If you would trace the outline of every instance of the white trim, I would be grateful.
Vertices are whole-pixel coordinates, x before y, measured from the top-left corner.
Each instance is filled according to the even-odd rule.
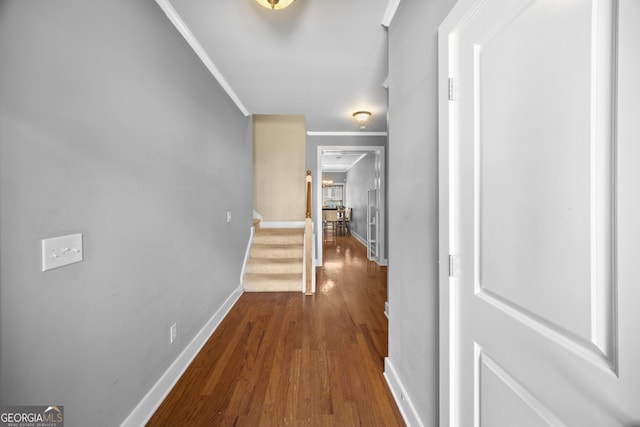
[[[315,248],[316,236],[315,228],[311,220],[311,293],[314,294],[316,293],[316,252]],[[303,294],[307,292],[307,271],[306,267],[307,263],[307,228],[305,223],[302,256],[302,292]]]
[[[171,4],[169,0],[156,0],[156,2],[165,13],[174,26],[187,42],[206,67],[211,73],[231,99],[245,116],[249,116],[250,114],[237,95],[215,65],[202,46]]]
[[[440,26],[438,34],[438,85],[439,143],[438,148],[439,160],[439,198],[438,202],[439,208],[439,338],[439,425],[450,426],[453,420],[452,400],[450,395],[451,389],[451,367],[449,358],[452,354],[450,347],[450,319],[451,313],[450,309],[449,262],[450,249],[449,244],[449,139],[449,53],[448,54],[449,44],[448,36],[451,25],[448,17]],[[445,88],[440,87],[445,79],[447,81],[446,96],[445,100]],[[448,262],[442,262],[446,258]]]
[[[366,239],[361,236],[357,233],[351,230],[350,232],[351,232],[352,237],[353,237],[366,248],[367,244]],[[375,262],[379,265],[382,266],[387,266],[387,259],[382,259],[378,261]]]
[[[360,243],[366,248],[367,247],[367,243],[365,238],[364,238],[354,231],[352,230],[350,230],[352,236]]]
[[[169,367],[123,422],[120,427],[137,427],[146,424],[158,408],[207,341],[243,293],[241,286],[238,286],[231,294],[203,327]]]
[[[324,131],[306,131],[307,136],[388,136],[388,132],[356,132]]]
[[[411,427],[413,426],[424,427],[424,424],[420,418],[419,415],[397,373],[389,357],[385,357],[385,369],[383,374],[396,403],[407,426]]]
[[[251,227],[250,228],[250,234],[249,239],[245,253],[245,255],[241,271],[240,279],[240,283],[243,284],[246,271],[246,266],[250,256],[250,251],[255,231],[255,227],[253,226]]]
[[[451,362],[451,358],[456,356],[456,340],[450,335],[456,331],[456,315],[451,304],[455,299],[455,287],[451,285],[455,279],[449,277],[449,254],[456,255],[452,245],[454,236],[450,224],[451,204],[450,193],[456,184],[450,169],[450,158],[456,154],[450,151],[450,138],[454,137],[450,125],[453,105],[449,98],[449,78],[456,78],[454,65],[450,52],[453,35],[482,0],[459,0],[438,28],[438,89],[439,141],[438,145],[439,195],[439,333],[439,426],[459,426],[456,412],[458,405],[455,387],[457,374],[455,364]]]
[[[305,224],[304,221],[262,221],[259,228],[304,228]]]
[[[315,245],[315,229],[313,221],[311,224],[312,235],[311,240],[311,261],[312,265],[311,272],[311,290],[312,294],[316,294],[316,268]],[[304,242],[303,251],[303,263],[302,286],[302,294],[306,293],[306,252],[306,241],[307,243],[306,234],[306,226],[305,228],[305,233],[303,241]]]
[[[389,27],[395,15],[400,4],[401,0],[389,0],[389,2],[383,16],[381,24],[385,27]]]
[[[303,236],[303,251],[302,274],[301,291],[304,295],[306,292],[306,241],[307,243],[306,236],[306,224],[304,229]],[[313,237],[313,232],[312,234],[312,239]]]
[[[312,263],[313,261],[312,268],[312,291],[315,295],[316,291],[316,278],[317,274],[316,269],[317,262],[315,245],[316,241],[316,237],[315,226],[312,222]]]

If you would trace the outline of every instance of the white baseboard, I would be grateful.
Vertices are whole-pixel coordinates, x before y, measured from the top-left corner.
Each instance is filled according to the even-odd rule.
[[[385,360],[385,367],[384,376],[404,420],[408,427],[425,427],[419,416],[411,400],[395,370],[392,363],[388,357]]]
[[[250,256],[251,245],[252,245],[254,233],[255,233],[255,227],[251,226],[253,227],[250,227],[250,234],[248,244],[245,253],[245,255],[241,271],[240,278],[240,283],[243,284],[246,268],[247,263]]]
[[[356,238],[363,246],[367,247],[367,243],[365,238],[354,232],[351,232],[352,236]],[[388,261],[387,259],[383,259],[378,262],[378,264],[381,266],[388,266]]]
[[[124,421],[120,427],[137,427],[145,425],[155,412],[196,356],[227,314],[243,293],[242,286],[238,286],[231,294],[222,305],[186,347]]]
[[[354,237],[366,248],[367,246],[366,239],[361,236],[355,232],[353,231],[352,230],[351,235]]]
[[[275,221],[261,221],[260,228],[305,228],[305,221],[283,221],[279,222]]]

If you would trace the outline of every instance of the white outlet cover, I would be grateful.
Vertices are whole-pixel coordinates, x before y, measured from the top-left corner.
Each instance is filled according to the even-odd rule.
[[[51,238],[42,240],[42,271],[45,271],[82,261],[83,259],[82,232],[75,234]]]

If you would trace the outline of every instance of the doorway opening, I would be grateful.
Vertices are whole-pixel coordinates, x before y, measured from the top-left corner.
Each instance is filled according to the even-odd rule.
[[[387,264],[385,240],[386,229],[385,154],[385,146],[317,146],[317,152],[316,207],[315,215],[316,239],[316,266],[323,265],[323,244],[328,236],[336,237],[343,233],[360,241],[367,249],[368,258],[383,266]],[[348,215],[348,221],[331,222],[339,211],[341,216]]]

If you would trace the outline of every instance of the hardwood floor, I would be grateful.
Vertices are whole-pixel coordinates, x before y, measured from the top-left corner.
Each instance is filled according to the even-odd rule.
[[[245,293],[228,314],[149,422],[149,426],[404,426],[403,420],[383,378],[383,360],[387,353],[387,320],[383,313],[386,299],[386,268],[367,260],[365,248],[350,235],[326,240],[324,248],[324,266],[318,270],[317,294],[305,297],[302,293]]]

